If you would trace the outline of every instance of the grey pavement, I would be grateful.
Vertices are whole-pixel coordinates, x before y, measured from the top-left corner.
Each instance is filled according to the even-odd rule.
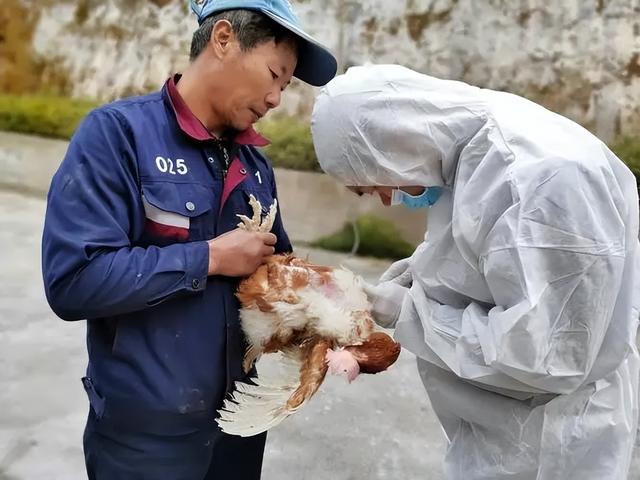
[[[88,406],[80,381],[86,362],[84,342],[85,326],[83,322],[63,322],[52,314],[45,301],[40,276],[40,237],[45,204],[43,200],[0,191],[0,262],[2,275],[0,283],[0,439],[0,480],[77,480],[85,478],[81,444],[82,429]],[[285,480],[442,479],[441,463],[444,453],[444,439],[417,375],[414,358],[404,351],[399,360],[390,371],[374,376],[360,377],[350,386],[340,378],[329,378],[318,393],[306,407],[270,432],[263,470],[264,480]],[[373,280],[389,264],[383,261],[350,257],[322,251],[300,248],[296,251],[318,263],[345,266]],[[640,479],[640,459],[637,454],[630,479]]]
[[[84,322],[64,322],[56,318],[46,305],[40,274],[40,242],[45,203],[42,199],[0,191],[0,261],[2,275],[0,283],[0,439],[0,480],[77,480],[85,478],[81,440],[88,404],[80,382],[86,363]],[[444,452],[444,441],[418,377],[413,356],[404,353],[390,372],[359,379],[349,386],[342,378],[330,378],[306,407],[269,433],[262,478],[268,480],[435,479],[441,479],[440,461]],[[300,247],[297,253],[317,263],[346,266],[372,281],[385,269],[389,262],[352,257]]]

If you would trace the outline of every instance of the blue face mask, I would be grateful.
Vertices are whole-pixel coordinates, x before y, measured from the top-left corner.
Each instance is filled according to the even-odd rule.
[[[399,189],[394,189],[392,192],[391,201],[391,205],[399,205],[401,204],[410,209],[416,209],[430,207],[436,203],[442,194],[442,187],[428,187],[422,194],[415,196],[409,194]]]

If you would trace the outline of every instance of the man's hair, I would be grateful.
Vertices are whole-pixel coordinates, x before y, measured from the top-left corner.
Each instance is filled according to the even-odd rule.
[[[278,44],[284,41],[292,44],[295,49],[299,51],[299,40],[297,36],[287,29],[260,12],[242,9],[224,11],[207,17],[193,35],[190,52],[190,58],[192,62],[203,51],[210,40],[213,29],[217,21],[226,20],[230,23],[242,51],[247,51],[263,43],[273,40]]]

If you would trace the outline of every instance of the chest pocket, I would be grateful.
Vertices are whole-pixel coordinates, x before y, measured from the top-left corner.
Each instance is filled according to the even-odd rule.
[[[142,200],[144,208],[145,220],[143,243],[162,246],[178,242],[205,240],[211,238],[214,232],[214,222],[213,213],[217,207],[213,188],[197,183],[177,183],[161,181],[163,182],[143,182],[142,187]]]

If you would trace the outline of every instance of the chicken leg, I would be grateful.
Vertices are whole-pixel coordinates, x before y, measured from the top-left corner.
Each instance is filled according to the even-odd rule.
[[[246,217],[248,216],[238,214],[237,216],[241,221],[237,226],[242,229],[255,232],[261,232],[266,233],[270,232],[273,226],[277,212],[277,200],[270,206],[269,211],[266,216],[262,219],[262,204],[252,195],[250,195],[249,204],[252,208],[253,212],[252,218]]]

